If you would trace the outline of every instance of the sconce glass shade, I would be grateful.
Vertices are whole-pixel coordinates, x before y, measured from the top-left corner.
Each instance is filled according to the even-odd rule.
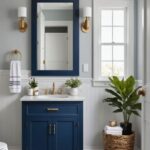
[[[91,17],[92,15],[92,11],[91,7],[85,7],[83,10],[83,17]]]
[[[27,17],[27,8],[25,7],[19,7],[18,10],[18,17],[25,17],[23,18]]]

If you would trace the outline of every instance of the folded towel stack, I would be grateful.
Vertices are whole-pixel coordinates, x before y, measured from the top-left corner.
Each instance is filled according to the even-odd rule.
[[[122,135],[122,128],[119,126],[112,127],[107,125],[106,125],[104,129],[104,130],[106,134],[117,135]]]
[[[0,150],[8,150],[7,144],[3,142],[0,142]]]

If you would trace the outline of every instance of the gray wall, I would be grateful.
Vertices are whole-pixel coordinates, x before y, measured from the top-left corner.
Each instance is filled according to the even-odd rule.
[[[22,69],[27,70],[31,68],[31,29],[30,25],[31,21],[31,0],[3,0],[0,4],[0,69],[9,69],[9,64],[6,59],[9,51],[13,49],[19,49],[22,53],[23,58],[22,59]],[[102,142],[100,139],[100,133],[103,129],[104,125],[106,124],[107,120],[117,117],[111,113],[111,108],[103,104],[102,100],[105,96],[104,88],[100,88],[92,87],[90,82],[89,84],[85,83],[85,87],[83,88],[84,94],[86,98],[85,107],[86,114],[85,119],[86,123],[85,124],[86,128],[85,129],[85,145],[89,146],[93,145],[94,146],[100,146]],[[1,86],[0,95],[1,99],[0,106],[0,118],[2,122],[0,125],[0,129],[1,133],[0,136],[1,140],[7,141],[10,145],[15,145],[20,144],[21,130],[21,107],[19,101],[19,97],[14,95],[10,95],[7,84],[8,84],[8,77],[4,77],[4,79],[0,79],[0,85],[6,85],[2,88]],[[92,50],[93,52],[92,43],[92,23],[91,26],[91,31],[87,33],[80,32],[80,77],[92,77]],[[28,28],[27,32],[23,33],[19,32],[17,26],[18,17],[17,16],[17,8],[21,6],[27,6],[28,10]],[[86,6],[92,6],[92,0],[80,0],[80,9]],[[89,72],[87,73],[82,72],[82,64],[87,63],[89,64]],[[138,54],[138,61],[137,59],[138,64],[137,68],[142,67],[140,55],[143,54],[142,52]],[[142,79],[142,74],[137,71],[135,72],[139,74],[140,79]],[[80,25],[83,19],[84,18],[80,17]],[[49,86],[49,83],[45,82],[48,84],[46,87],[50,87]],[[6,110],[3,106],[7,105]],[[148,82],[150,77],[147,77]],[[11,118],[11,122],[9,119],[7,118]],[[17,133],[17,139],[15,137]],[[19,128],[19,133],[17,132]],[[148,69],[148,73],[150,72]]]
[[[22,69],[30,69],[31,67],[31,29],[30,25],[31,19],[31,10],[30,12],[31,6],[31,0],[10,0],[5,0],[1,2],[0,7],[0,57],[0,69],[9,69],[9,64],[7,61],[7,53],[13,49],[17,48],[21,51],[23,56],[22,61]],[[92,73],[91,74],[92,56],[92,32],[86,33],[82,33],[80,30],[80,75],[83,77],[91,77]],[[27,6],[28,10],[28,19],[27,17],[28,23],[28,31],[24,33],[19,32],[17,26],[18,21],[17,12],[17,8],[21,6]],[[82,8],[85,6],[91,6],[92,4],[92,0],[80,0],[80,7]],[[84,63],[88,63],[89,65],[89,72],[87,73],[83,73],[82,70],[82,64]],[[81,22],[83,18],[80,18]]]
[[[30,52],[31,54],[30,41],[30,0],[12,0],[11,2],[8,0],[4,0],[6,1],[1,1],[0,8],[0,69],[8,69],[9,67],[9,65],[6,59],[7,57],[7,53],[13,49],[17,48],[18,49],[22,52],[23,56],[22,67],[24,69],[29,69],[30,67]],[[29,27],[27,32],[26,33],[22,33],[18,31],[17,26],[18,21],[17,8],[20,6],[27,6],[29,11],[28,12],[28,19]]]

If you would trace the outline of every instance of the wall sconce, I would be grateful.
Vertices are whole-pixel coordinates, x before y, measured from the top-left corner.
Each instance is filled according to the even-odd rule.
[[[85,19],[83,23],[81,24],[81,28],[82,32],[88,32],[90,29],[90,25],[89,20],[92,15],[91,7],[85,7],[83,10],[83,16]]]
[[[25,32],[27,29],[27,23],[25,19],[27,16],[27,8],[25,7],[20,7],[18,8],[18,12],[19,24],[18,22],[20,32]]]

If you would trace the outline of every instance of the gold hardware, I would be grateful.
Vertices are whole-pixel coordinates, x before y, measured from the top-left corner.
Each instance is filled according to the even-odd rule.
[[[21,60],[22,59],[22,55],[20,51],[17,49],[12,50],[9,54],[8,52],[8,57],[9,61],[12,60]]]
[[[47,111],[59,111],[59,108],[47,108]]]
[[[43,64],[47,63],[45,62],[47,61],[43,60]]]
[[[45,89],[44,94],[47,95],[48,95],[48,89]]]
[[[55,93],[55,83],[53,81],[52,92],[51,94],[54,95]]]
[[[27,29],[27,25],[28,27],[26,20],[25,22],[25,18],[24,17],[20,17],[19,24],[19,28],[20,32],[25,32]]]
[[[54,136],[56,132],[56,126],[57,125],[53,124],[53,132]]]
[[[86,17],[84,22],[81,24],[81,28],[82,32],[86,32],[85,33],[89,31],[90,30],[89,17]]]
[[[51,136],[51,124],[49,124],[49,133]]]

